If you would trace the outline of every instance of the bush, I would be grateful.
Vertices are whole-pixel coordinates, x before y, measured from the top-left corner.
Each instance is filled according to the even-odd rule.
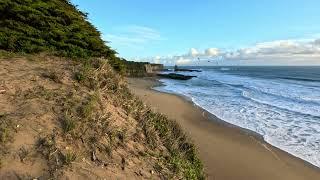
[[[34,53],[45,52],[53,53],[55,55],[77,58],[102,57],[110,60],[110,64],[118,71],[123,73],[124,67],[120,59],[114,55],[117,53],[105,44],[107,43],[101,39],[101,34],[87,19],[87,14],[82,12],[74,5],[67,0],[10,0],[0,0],[0,49],[12,52]]]

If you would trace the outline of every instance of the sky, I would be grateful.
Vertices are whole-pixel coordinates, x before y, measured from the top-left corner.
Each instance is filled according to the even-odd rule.
[[[187,65],[213,65],[217,63],[224,65],[320,65],[320,0],[314,0],[199,0],[195,1],[187,0],[112,0],[70,0],[82,10],[89,13],[89,19],[102,33],[102,38],[114,49],[118,52],[118,56],[135,61],[148,61],[170,65],[176,64]]]

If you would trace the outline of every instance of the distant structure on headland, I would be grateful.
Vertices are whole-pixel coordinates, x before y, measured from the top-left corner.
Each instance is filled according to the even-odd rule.
[[[162,64],[148,64],[150,63],[144,65],[145,67],[145,71],[150,74],[153,73],[155,73],[163,70],[164,69],[164,65]]]
[[[142,77],[151,75],[155,74],[160,71],[163,71],[164,65],[160,64],[154,64],[147,62],[143,62],[127,61],[123,61],[123,62],[125,66],[125,72],[127,76],[134,77]]]

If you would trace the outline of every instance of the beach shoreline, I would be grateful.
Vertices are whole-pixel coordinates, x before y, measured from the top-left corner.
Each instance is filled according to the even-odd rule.
[[[231,128],[235,128],[241,130],[238,132],[243,133],[249,136],[252,136],[257,139],[264,142],[269,144],[269,143],[265,141],[263,136],[260,134],[249,129],[243,128],[239,126],[232,124],[222,119],[211,113],[207,110],[201,107],[194,102],[193,101],[190,97],[185,96],[181,94],[171,93],[169,92],[159,91],[155,89],[154,88],[162,86],[166,86],[160,81],[159,82],[159,78],[153,77],[148,77],[150,78],[143,78],[151,81],[151,85],[150,83],[147,88],[153,91],[175,96],[179,97],[187,103],[188,103],[194,107],[194,108],[198,108],[199,110],[203,111],[207,119],[223,126],[225,126]]]
[[[192,140],[198,147],[200,157],[204,164],[205,170],[209,179],[309,179],[320,179],[320,172],[319,168],[278,148],[275,147],[264,141],[262,136],[256,133],[229,123],[222,120],[193,103],[191,99],[186,98],[179,95],[156,91],[151,88],[162,84],[155,78],[129,78],[128,83],[131,91],[139,97],[156,111],[166,114],[169,118],[174,119],[179,123]]]

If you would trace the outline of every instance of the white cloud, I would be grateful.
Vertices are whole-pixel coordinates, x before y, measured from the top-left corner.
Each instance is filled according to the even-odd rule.
[[[153,60],[153,64],[154,63],[158,64],[161,63],[161,57],[160,56],[156,56]]]
[[[185,54],[172,56],[161,56],[163,57],[158,56],[151,58],[146,58],[142,59],[142,61],[146,61],[149,59],[149,61],[153,62],[162,63],[168,65],[176,65],[174,64],[181,65],[186,65],[195,64],[200,65],[199,63],[203,61],[201,60],[206,60],[207,63],[208,59],[217,58],[220,54],[220,53],[219,49],[215,48],[209,48],[203,51],[200,51],[195,48],[190,48],[189,52]]]
[[[267,58],[277,58],[281,61],[281,58],[292,58],[293,60],[297,58],[312,58],[315,56],[320,56],[319,40],[306,41],[296,40],[278,40],[280,41],[275,41],[259,43],[251,47],[244,48],[234,51],[229,52],[225,52],[223,58],[231,60],[253,60]]]
[[[155,60],[152,62],[163,63],[169,65],[179,64],[184,65],[211,65],[217,63],[218,60],[220,65],[225,64],[229,65],[232,64],[255,65],[320,65],[320,39],[294,39],[292,40],[281,40],[266,42],[258,43],[252,46],[231,51],[223,51],[217,48],[208,48],[203,51],[193,48],[190,49],[188,53],[172,56],[166,56],[150,58]]]
[[[175,61],[175,64],[180,65],[185,65],[190,63],[193,61],[190,59],[186,59],[182,57],[178,57]]]
[[[209,48],[205,50],[205,55],[208,56],[218,56],[220,52],[219,49],[215,48]]]
[[[189,55],[193,57],[195,57],[201,53],[197,52],[199,51],[194,48],[190,48]]]

